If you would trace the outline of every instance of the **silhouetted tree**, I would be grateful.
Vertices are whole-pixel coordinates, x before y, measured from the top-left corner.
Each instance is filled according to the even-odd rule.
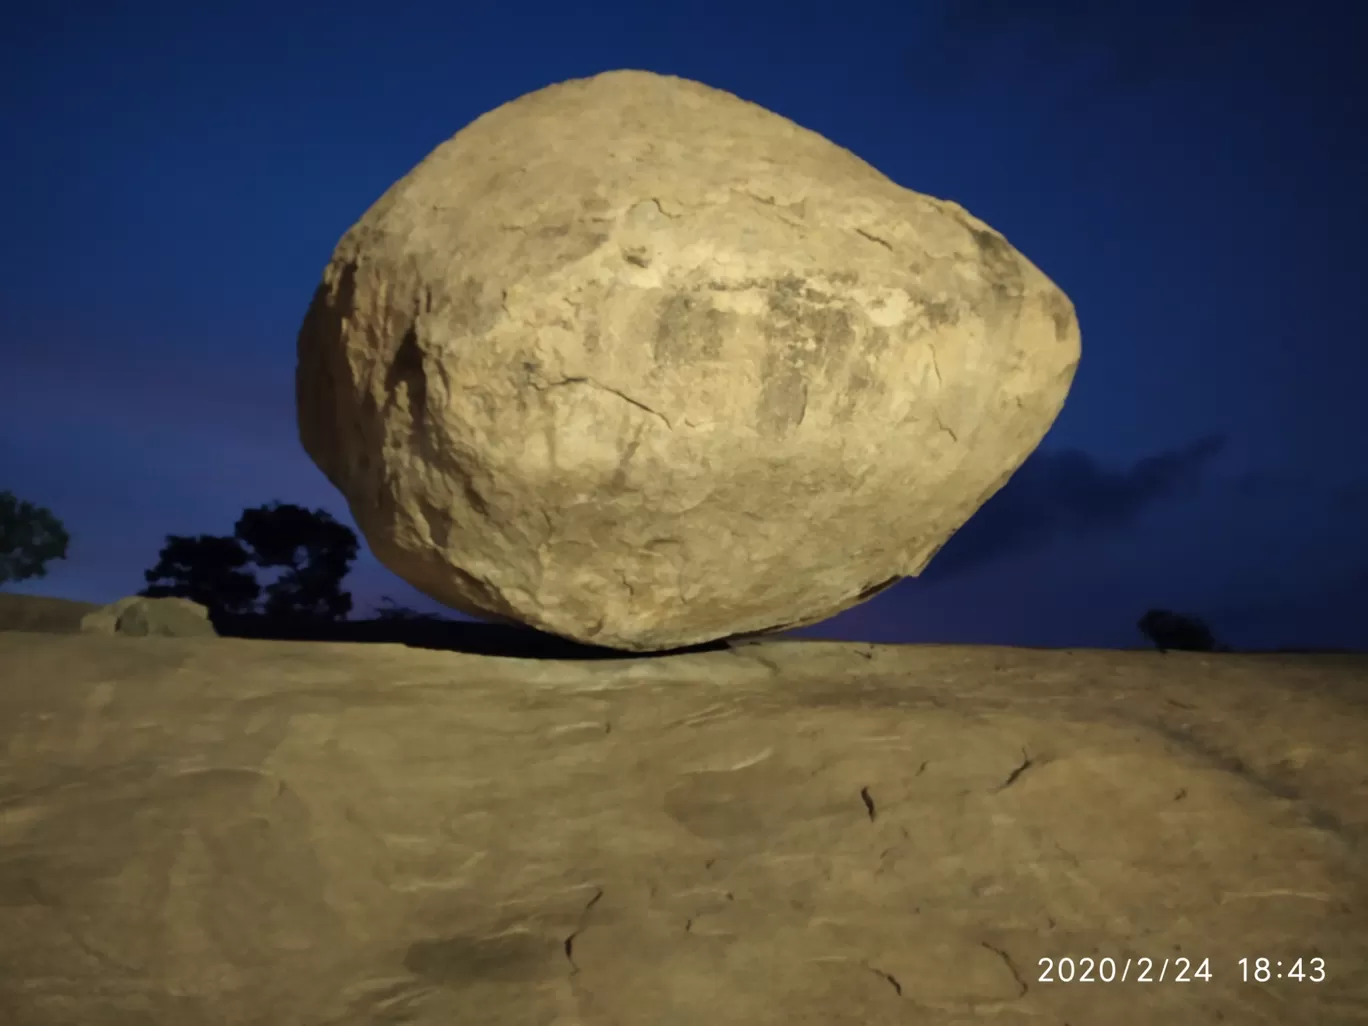
[[[70,539],[62,523],[47,509],[17,498],[9,491],[0,491],[0,584],[45,576],[47,563],[54,559],[65,559]]]
[[[1163,609],[1150,609],[1140,618],[1137,625],[1142,634],[1161,652],[1172,650],[1209,652],[1219,650],[1209,627],[1200,619]]]
[[[208,608],[212,616],[252,613],[261,589],[254,575],[247,567],[252,558],[237,538],[207,535],[189,537],[171,535],[162,549],[156,566],[143,574],[148,584],[139,594],[152,597],[178,596],[190,599]]]
[[[322,509],[311,510],[295,505],[275,502],[244,511],[235,526],[235,536],[249,548],[258,567],[282,569],[279,578],[265,588],[265,613],[278,618],[335,620],[346,617],[352,608],[352,596],[340,587],[358,553],[359,543],[355,533]]]
[[[207,606],[212,616],[257,613],[257,603],[264,591],[264,614],[281,620],[341,619],[351,611],[352,597],[340,586],[359,550],[356,534],[322,510],[311,511],[299,506],[275,502],[243,511],[232,536],[169,536],[156,566],[144,574],[149,586],[140,593],[149,596],[181,596]],[[263,590],[252,567],[281,570],[280,576]]]

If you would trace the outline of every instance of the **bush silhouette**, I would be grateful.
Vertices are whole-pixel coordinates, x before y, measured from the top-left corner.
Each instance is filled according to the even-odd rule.
[[[62,523],[47,509],[17,498],[9,491],[0,491],[0,585],[45,576],[47,563],[55,559],[66,559],[70,538]]]
[[[1218,646],[1209,627],[1200,619],[1163,609],[1149,609],[1137,623],[1138,628],[1150,643],[1160,652],[1172,650],[1210,652],[1218,650]]]
[[[340,586],[359,550],[357,535],[326,512],[275,502],[243,511],[232,536],[169,536],[156,565],[143,574],[148,585],[140,594],[154,597],[179,595],[206,606],[214,618],[245,615],[258,612],[257,602],[264,593],[264,614],[280,620],[336,620],[348,616],[353,597]],[[278,578],[263,589],[251,568],[282,570]]]
[[[381,596],[380,604],[374,607],[375,619],[390,622],[444,622],[446,618],[436,613],[417,611],[398,604],[390,596]]]

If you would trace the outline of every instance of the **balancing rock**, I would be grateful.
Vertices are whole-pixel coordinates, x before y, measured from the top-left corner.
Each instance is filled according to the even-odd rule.
[[[341,493],[377,559],[424,593],[472,615],[522,623],[580,641],[639,652],[816,623],[916,573],[1033,451],[1062,407],[1081,353],[1078,322],[1070,299],[998,233],[956,204],[909,191],[838,145],[754,104],[690,80],[624,70],[542,88],[477,118],[391,187],[339,241],[299,333],[296,392],[303,447]]]

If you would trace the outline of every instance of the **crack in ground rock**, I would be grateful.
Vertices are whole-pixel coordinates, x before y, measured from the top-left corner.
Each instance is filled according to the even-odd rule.
[[[994,793],[999,793],[1014,784],[1027,769],[1035,765],[1034,761],[1029,757],[1024,748],[1022,754],[1023,761],[1016,767],[1011,772],[1006,779],[1000,786],[996,788]]]
[[[869,819],[872,823],[876,818],[877,814],[876,807],[868,787],[862,787],[859,793],[866,810]]]
[[[1003,962],[1013,978],[1018,988],[1018,998],[1023,997],[1029,989],[1011,958],[1005,951],[985,942],[981,942],[982,947],[994,954]]]
[[[776,662],[761,655],[753,649],[757,646],[746,646],[751,650],[744,651],[739,647],[728,650],[740,657],[748,658],[763,665],[770,672],[771,676],[777,677],[781,675],[781,668]]]
[[[580,921],[577,927],[563,940],[563,949],[565,957],[571,968],[571,976],[576,975],[581,971],[574,958],[574,943],[577,937],[581,935],[587,927],[587,918],[590,911],[603,896],[604,892],[602,888],[598,888],[593,896],[586,904],[580,915]]]
[[[894,990],[897,995],[901,997],[903,993],[903,989],[899,980],[892,974],[876,967],[866,965],[867,969],[887,982]]]

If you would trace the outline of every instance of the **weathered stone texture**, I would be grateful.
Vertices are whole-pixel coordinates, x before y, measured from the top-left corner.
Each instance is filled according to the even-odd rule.
[[[1039,442],[1061,408],[1080,355],[1079,327],[1069,298],[998,233],[957,205],[908,191],[841,147],[758,106],[694,82],[640,72],[614,72],[533,92],[472,122],[389,190],[339,242],[299,336],[298,403],[302,444],[341,492],[377,558],[421,590],[458,609],[522,622],[579,640],[640,651],[822,620],[921,570],[944,541],[1004,482]]]
[[[289,644],[209,638],[158,640],[0,633],[0,1022],[8,1026],[1000,1026],[1362,1026],[1368,1013],[1368,661],[1361,657],[1280,657],[843,645],[769,640],[689,656],[588,662],[488,658],[383,645]],[[1045,983],[1040,959],[1086,958],[1133,962],[1127,982]],[[1323,959],[1324,980],[1243,981],[1239,958]],[[1141,956],[1153,959],[1149,984],[1136,981]],[[1189,983],[1175,982],[1179,956],[1189,959]]]

